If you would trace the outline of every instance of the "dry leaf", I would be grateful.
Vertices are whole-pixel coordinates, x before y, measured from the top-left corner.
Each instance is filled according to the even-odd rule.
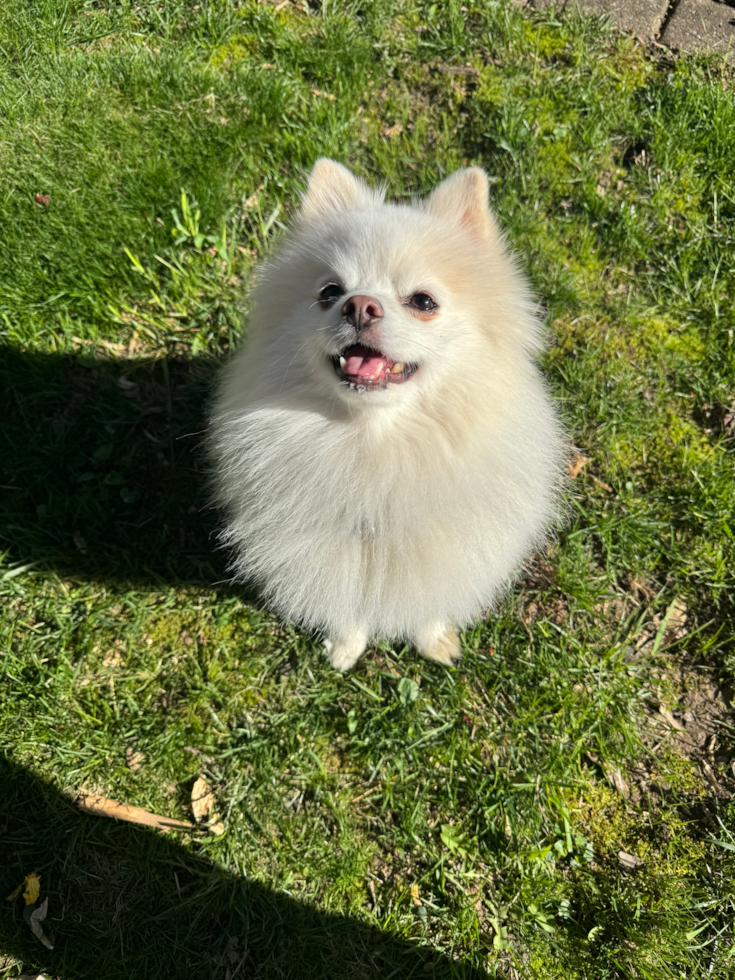
[[[215,812],[212,816],[212,819],[208,827],[210,833],[215,836],[219,836],[224,833],[225,827],[219,813]]]
[[[138,771],[142,767],[146,760],[145,754],[129,747],[126,751],[125,756],[126,760],[126,764],[131,771]]]
[[[203,819],[207,818],[213,810],[215,802],[213,793],[204,777],[199,777],[194,784],[191,794],[191,806],[194,817],[197,823],[201,823]]]
[[[23,895],[26,905],[31,905],[35,903],[39,897],[40,891],[40,877],[34,872],[25,877],[24,883],[25,887]]]
[[[396,122],[393,126],[384,129],[382,135],[386,136],[392,139],[400,135],[403,131],[403,127],[400,122]]]
[[[618,853],[618,858],[622,866],[628,870],[634,870],[643,864],[642,860],[636,856],[620,850]]]
[[[124,804],[119,801],[94,794],[81,793],[76,799],[76,803],[79,808],[88,813],[122,820],[163,830],[174,829],[194,829],[195,825],[187,821],[178,820],[155,814],[141,808]]]
[[[45,934],[41,925],[46,917],[48,906],[48,896],[41,905],[31,914],[30,921],[30,926],[33,933],[48,949],[54,949],[53,945]]]
[[[124,664],[123,658],[118,650],[110,649],[105,655],[103,662],[103,666],[108,667],[118,667]]]
[[[19,896],[23,890],[25,886],[25,880],[21,884],[16,887],[7,897],[7,901],[12,902],[16,900]]]
[[[419,889],[418,884],[413,883],[411,887],[411,896],[414,906],[421,906],[422,904],[419,895]]]
[[[588,464],[592,461],[590,457],[585,456],[579,453],[575,453],[573,457],[567,462],[566,472],[570,479],[575,479]]]
[[[213,792],[211,788],[203,777],[199,777],[192,788],[191,799],[192,811],[196,821],[200,823],[208,818],[208,829],[213,835],[218,836],[224,833],[225,828],[219,813],[214,810],[215,800]]]

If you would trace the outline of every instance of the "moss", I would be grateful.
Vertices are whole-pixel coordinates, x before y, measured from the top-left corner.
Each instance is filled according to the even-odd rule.
[[[505,97],[507,84],[505,80],[505,74],[493,66],[485,66],[481,71],[475,96],[479,101],[498,107],[502,105]]]
[[[226,43],[215,48],[210,59],[210,63],[213,68],[229,68],[252,57],[259,50],[259,40],[255,34],[244,34],[231,37]]]
[[[570,42],[570,37],[563,28],[554,27],[535,21],[524,20],[522,27],[525,45],[539,57],[549,60],[567,50]]]

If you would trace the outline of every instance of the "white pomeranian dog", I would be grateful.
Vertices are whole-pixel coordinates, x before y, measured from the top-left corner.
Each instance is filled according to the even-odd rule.
[[[214,412],[211,441],[217,476],[218,498],[229,514],[223,540],[233,551],[235,577],[257,583],[267,604],[283,618],[324,633],[327,658],[338,670],[352,668],[373,638],[410,641],[424,656],[448,665],[461,655],[457,629],[488,612],[521,563],[540,546],[557,519],[565,456],[564,432],[535,361],[542,341],[535,299],[509,252],[488,207],[488,180],[480,168],[461,169],[442,182],[427,199],[410,205],[384,203],[384,191],[370,188],[341,164],[322,158],[315,165],[294,227],[271,261],[259,270],[247,345],[229,364]]]

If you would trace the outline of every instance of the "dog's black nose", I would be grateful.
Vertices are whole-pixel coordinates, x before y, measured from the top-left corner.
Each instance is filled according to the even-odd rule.
[[[354,295],[345,302],[342,308],[342,316],[359,331],[367,328],[385,315],[378,300],[366,295]]]

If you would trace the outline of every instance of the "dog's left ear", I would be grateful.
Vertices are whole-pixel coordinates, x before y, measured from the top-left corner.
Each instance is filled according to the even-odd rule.
[[[302,200],[300,217],[307,220],[323,218],[336,213],[353,210],[374,203],[377,197],[383,198],[354,175],[348,168],[328,158],[320,158],[316,162],[310,176],[307,190]]]
[[[488,203],[488,180],[485,171],[476,166],[459,170],[447,178],[432,192],[426,203],[427,209],[431,214],[456,222],[476,237],[483,239],[495,238],[499,233]]]

